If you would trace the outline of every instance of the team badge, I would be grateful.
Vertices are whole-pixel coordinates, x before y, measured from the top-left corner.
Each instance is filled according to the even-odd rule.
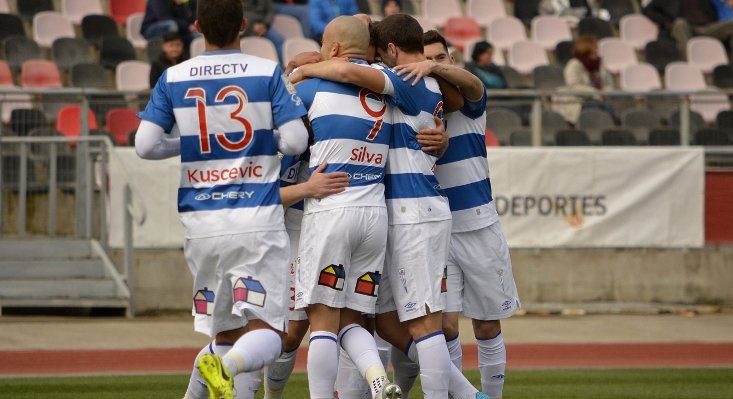
[[[233,289],[234,302],[245,302],[255,306],[264,307],[267,293],[262,284],[257,280],[253,280],[251,276],[246,278],[239,278],[235,283]]]
[[[444,269],[444,271],[443,275],[441,279],[441,291],[439,292],[443,293],[447,292],[447,265]]]
[[[342,291],[344,286],[345,274],[344,265],[336,265],[332,264],[323,269],[320,273],[318,281],[318,285],[322,285],[334,289],[338,291]]]
[[[379,285],[381,278],[381,274],[378,272],[367,272],[357,279],[357,282],[355,288],[355,292],[364,295],[375,297],[377,296]]]
[[[213,291],[208,290],[205,286],[204,289],[197,291],[193,298],[194,305],[194,309],[196,314],[211,316],[213,314],[214,304],[215,295]]]

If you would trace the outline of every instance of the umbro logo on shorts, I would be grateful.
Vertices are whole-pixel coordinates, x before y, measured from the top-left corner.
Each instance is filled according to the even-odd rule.
[[[325,286],[334,289],[338,291],[342,291],[344,286],[345,276],[345,270],[343,265],[339,265],[331,264],[322,270],[319,277],[318,281],[318,285]]]

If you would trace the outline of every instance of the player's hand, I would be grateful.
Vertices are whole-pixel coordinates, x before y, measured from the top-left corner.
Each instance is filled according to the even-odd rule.
[[[297,68],[307,64],[316,63],[322,61],[322,57],[320,52],[314,51],[306,52],[300,53],[294,56],[288,63],[285,72],[286,74],[290,74],[294,70]]]
[[[417,139],[418,143],[422,145],[422,150],[425,152],[441,155],[448,149],[449,137],[445,130],[445,126],[441,118],[434,117],[436,127],[432,129],[423,129],[418,132]]]
[[[347,173],[339,172],[324,173],[325,168],[328,166],[327,163],[323,163],[314,170],[309,179],[305,184],[307,187],[306,194],[308,198],[321,199],[331,195],[343,192],[349,184],[349,178]]]
[[[306,79],[306,77],[302,69],[298,69],[291,72],[288,77],[289,81],[293,84],[297,84]]]
[[[408,81],[413,78],[412,86],[414,86],[422,79],[426,76],[430,75],[433,71],[437,63],[431,60],[427,60],[419,62],[403,65],[398,65],[393,69],[397,72],[397,76],[401,76],[407,74],[403,79],[404,82]]]

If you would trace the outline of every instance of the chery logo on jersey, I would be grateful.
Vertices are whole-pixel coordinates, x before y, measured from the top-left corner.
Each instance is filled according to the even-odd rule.
[[[242,191],[240,192],[208,193],[202,193],[195,196],[194,199],[198,201],[217,200],[240,199],[251,199],[255,193],[254,191]]]
[[[260,165],[256,165],[251,160],[247,166],[230,168],[202,170],[198,169],[192,169],[187,171],[187,176],[189,183],[225,183],[234,180],[249,178],[263,178],[263,167]]]

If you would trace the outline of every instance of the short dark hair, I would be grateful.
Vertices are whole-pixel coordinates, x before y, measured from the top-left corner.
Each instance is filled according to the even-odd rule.
[[[385,18],[375,27],[376,35],[376,41],[375,46],[379,49],[386,50],[390,42],[406,53],[418,53],[422,54],[424,52],[423,39],[423,30],[417,20],[411,16],[406,14],[395,14]]]
[[[241,0],[199,0],[198,5],[197,18],[203,34],[207,42],[219,47],[223,47],[233,42],[239,37],[243,16],[243,8]]]
[[[166,32],[162,37],[162,43],[166,43],[174,41],[183,41],[182,36],[177,32]]]
[[[370,33],[370,45],[376,47],[377,39],[377,27],[379,23],[379,21],[372,21],[369,27]]]
[[[472,59],[476,62],[481,55],[487,51],[493,49],[493,45],[490,43],[486,41],[481,41],[476,43],[472,53]]]
[[[438,31],[434,30],[430,30],[424,34],[423,38],[423,42],[424,46],[425,46],[437,43],[441,43],[447,53],[448,51],[448,45],[445,39]]]

